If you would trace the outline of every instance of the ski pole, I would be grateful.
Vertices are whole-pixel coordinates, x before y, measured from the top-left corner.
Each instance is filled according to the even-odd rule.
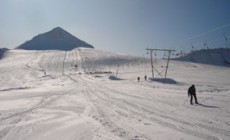
[[[183,105],[188,101],[186,100],[190,97],[188,96],[183,104]]]

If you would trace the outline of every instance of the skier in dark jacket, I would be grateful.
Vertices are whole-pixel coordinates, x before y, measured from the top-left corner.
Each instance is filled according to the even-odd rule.
[[[137,77],[138,83],[140,81],[140,77]]]
[[[194,85],[193,84],[190,88],[189,86],[188,92],[188,96],[191,96],[190,101],[191,106],[193,103],[192,101],[194,96],[195,100],[195,103],[198,104],[197,98],[196,95],[196,90]]]

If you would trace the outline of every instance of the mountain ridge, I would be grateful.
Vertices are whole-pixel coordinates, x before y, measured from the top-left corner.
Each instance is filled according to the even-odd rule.
[[[60,27],[56,27],[49,31],[44,33],[39,34],[31,39],[31,40],[25,42],[17,47],[16,48],[16,49],[35,50],[63,50],[67,51],[68,50],[72,50],[79,47],[90,48],[94,48],[93,46],[79,39],[68,32]]]

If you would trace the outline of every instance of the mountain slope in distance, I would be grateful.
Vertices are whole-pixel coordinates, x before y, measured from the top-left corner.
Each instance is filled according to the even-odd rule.
[[[59,27],[56,27],[50,31],[36,36],[32,39],[22,44],[15,49],[35,50],[71,50],[79,47],[90,48],[94,48],[93,46],[79,39],[63,29]]]

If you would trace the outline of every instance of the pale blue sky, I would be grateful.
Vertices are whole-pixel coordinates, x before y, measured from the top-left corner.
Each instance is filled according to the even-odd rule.
[[[56,27],[61,27],[77,37],[93,45],[96,49],[142,56],[145,52],[145,48],[168,48],[175,49],[179,51],[182,49],[187,51],[191,49],[192,41],[196,49],[200,49],[204,47],[204,43],[207,39],[207,43],[210,48],[219,47],[225,47],[224,37],[224,33],[230,37],[230,5],[230,0],[0,0],[0,47],[14,48],[40,33],[46,32]],[[230,49],[230,38],[228,43]]]

